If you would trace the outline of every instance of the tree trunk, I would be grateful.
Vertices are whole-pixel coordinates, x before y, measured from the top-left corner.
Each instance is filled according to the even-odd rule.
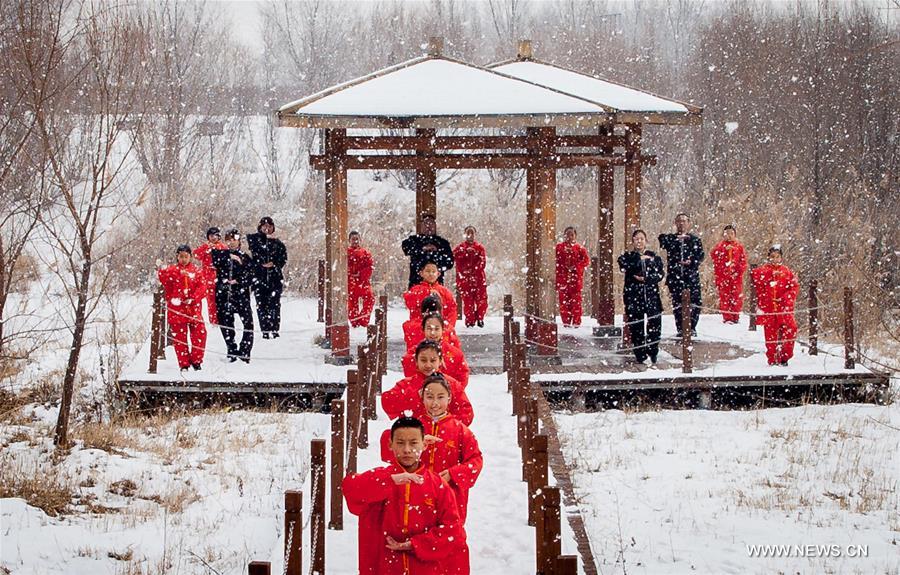
[[[77,304],[74,319],[74,328],[71,347],[64,378],[62,393],[62,399],[55,432],[54,443],[58,448],[64,448],[68,446],[68,431],[69,419],[74,391],[74,385],[86,326],[87,306],[89,293],[90,277],[92,266],[90,259],[86,258],[82,266],[82,271],[78,291]]]

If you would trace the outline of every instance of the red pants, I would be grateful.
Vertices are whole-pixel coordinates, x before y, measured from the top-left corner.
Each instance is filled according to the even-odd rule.
[[[761,316],[760,321],[763,325],[766,343],[766,355],[770,365],[785,363],[793,357],[794,344],[798,332],[798,328],[794,317],[790,314]]]
[[[348,300],[348,318],[352,327],[359,327],[368,325],[374,305],[374,295],[371,286],[367,284],[362,286],[350,286]]]
[[[473,288],[467,288],[459,290],[463,305],[463,311],[466,325],[469,326],[475,325],[478,321],[483,321],[487,310],[487,290],[484,284]]]
[[[581,325],[582,311],[582,290],[580,285],[573,287],[568,287],[558,288],[559,312],[564,326],[577,326]]]
[[[742,283],[740,278],[734,278],[717,284],[719,299],[719,308],[725,322],[731,321],[737,322],[743,305],[743,296]]]
[[[173,312],[168,314],[169,323],[171,328],[173,343],[179,367],[185,368],[195,364],[202,364],[204,356],[207,334],[205,326],[198,310],[195,317],[188,318]],[[187,342],[190,341],[190,350]]]
[[[215,298],[215,280],[207,283],[207,290],[205,299],[207,303],[208,320],[210,324],[218,325],[217,310]]]

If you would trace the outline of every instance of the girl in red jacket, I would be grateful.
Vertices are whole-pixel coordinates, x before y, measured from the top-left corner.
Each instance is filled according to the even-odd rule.
[[[565,240],[556,246],[556,287],[559,305],[559,311],[564,327],[572,327],[581,325],[582,313],[582,303],[583,271],[590,266],[590,258],[586,249],[576,242],[577,233],[574,227],[569,226],[564,231]]]
[[[420,305],[420,309],[419,314],[410,314],[411,318],[402,324],[402,328],[404,333],[404,337],[407,347],[407,353],[412,353],[418,344],[426,338],[422,326],[422,318],[426,315],[432,313],[439,313],[443,316],[442,311],[443,307],[440,297],[436,294],[432,293],[423,299]],[[443,333],[447,340],[453,345],[461,350],[461,343],[452,323],[445,318],[443,321]]]
[[[476,326],[484,327],[484,317],[487,310],[487,290],[485,274],[486,258],[486,252],[484,246],[475,240],[476,228],[468,225],[465,229],[465,241],[456,246],[453,251],[456,273],[456,290],[462,300],[466,327]]]
[[[438,371],[441,364],[441,346],[436,342],[425,340],[418,345],[414,354],[417,371],[414,375],[402,379],[391,389],[383,392],[381,398],[382,408],[390,419],[395,419],[407,411],[411,411],[413,416],[423,419],[427,418],[421,399],[420,393],[426,377]],[[470,425],[474,417],[472,406],[462,386],[456,379],[445,375],[447,382],[450,386],[452,397],[450,405],[450,412],[457,416],[465,425]]]
[[[758,300],[757,321],[764,326],[768,364],[786,366],[793,355],[794,344],[798,330],[794,315],[794,306],[799,290],[799,284],[794,272],[782,264],[783,258],[780,246],[776,245],[769,249],[767,264],[754,269],[751,273]]]
[[[442,305],[442,311],[446,319],[454,329],[458,312],[455,299],[451,291],[438,282],[440,273],[436,265],[432,262],[427,262],[418,273],[423,281],[414,286],[404,293],[404,299],[410,313],[410,319],[419,319],[420,310],[423,300],[433,293],[440,297]]]
[[[441,477],[421,463],[420,457],[424,446],[424,427],[419,419],[403,417],[394,422],[390,431],[391,447],[396,463],[344,478],[342,490],[350,511],[359,517],[359,574],[364,575],[459,575],[464,572],[448,564],[449,558],[460,555],[465,546],[465,532],[460,521],[454,492]]]
[[[206,283],[202,270],[191,262],[191,247],[181,244],[176,251],[177,264],[158,270],[158,278],[163,287],[167,309],[167,319],[171,327],[173,344],[180,369],[185,372],[190,367],[199,371],[203,361],[207,334],[201,313],[203,299],[206,295]]]
[[[421,326],[424,334],[424,340],[433,341],[441,345],[441,355],[442,363],[440,371],[455,379],[465,388],[468,384],[470,370],[461,349],[449,342],[444,330],[444,320],[439,312],[423,315]],[[417,370],[413,351],[409,351],[402,359],[401,363],[403,368],[404,375],[408,377],[414,375]]]

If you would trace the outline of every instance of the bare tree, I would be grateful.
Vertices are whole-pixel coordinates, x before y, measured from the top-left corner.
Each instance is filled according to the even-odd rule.
[[[140,117],[140,99],[145,88],[144,37],[125,10],[76,10],[73,21],[66,21],[67,7],[48,2],[57,57],[47,67],[30,53],[30,42],[23,40],[20,44],[25,63],[25,80],[30,87],[29,104],[35,117],[37,134],[53,180],[53,191],[39,217],[50,249],[43,252],[49,267],[63,284],[70,313],[71,344],[63,384],[62,398],[54,439],[56,446],[65,447],[68,442],[68,426],[80,356],[88,323],[109,281],[109,274],[104,273],[103,264],[116,247],[106,242],[107,232],[128,214],[133,203],[126,180],[131,144],[124,134],[130,120]],[[49,69],[52,78],[41,93],[40,83]],[[72,35],[65,36],[62,30],[70,30]]]

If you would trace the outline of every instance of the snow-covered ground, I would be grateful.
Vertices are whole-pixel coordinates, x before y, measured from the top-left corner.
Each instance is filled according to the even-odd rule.
[[[857,573],[898,573],[900,529],[900,444],[900,409],[896,406],[812,406],[739,412],[685,411],[607,412],[555,415],[588,533],[601,573]],[[74,500],[68,512],[54,517],[5,492],[0,500],[0,565],[15,574],[244,573],[249,560],[269,560],[277,573],[281,570],[283,491],[293,488],[308,493],[309,440],[328,437],[330,423],[326,415],[221,411],[129,418],[109,424],[88,423],[84,411],[76,419],[74,449],[53,465],[51,438],[57,409],[49,402],[26,405],[0,423],[0,486],[18,482],[20,493],[34,493],[49,510]],[[526,526],[526,494],[504,375],[473,375],[468,390],[476,415],[472,426],[485,455],[485,469],[471,495],[468,528],[474,573],[531,573],[534,559],[534,530]],[[323,324],[313,324],[315,301],[287,298],[285,339],[257,342],[257,370],[270,363],[262,360],[294,332],[295,369],[317,368],[322,351],[311,347]],[[345,509],[345,530],[327,532],[327,572],[353,574],[356,560],[356,521]],[[123,323],[121,349],[136,352],[145,334],[147,297],[134,295],[117,303]],[[821,545],[839,547],[840,558],[750,558],[747,544]],[[88,348],[79,399],[84,405],[102,389],[99,359],[109,355],[110,343],[99,328]],[[65,356],[65,336],[39,354],[12,390],[22,390],[29,379],[58,370]],[[757,350],[763,334],[747,332],[745,326],[723,326],[707,316],[700,323],[700,339],[728,335]],[[399,337],[403,309],[389,311],[390,338]],[[375,447],[360,454],[360,470],[379,464]],[[563,553],[575,554],[573,535],[563,521]],[[376,438],[388,423],[384,415],[370,425],[370,437]],[[868,558],[850,558],[851,545],[867,546]],[[499,318],[491,317],[485,330],[499,330]],[[390,387],[400,374],[390,371],[384,385]],[[210,345],[218,345],[221,335],[210,332]],[[589,332],[589,319],[584,327],[563,333]],[[759,355],[742,361],[765,364]],[[807,555],[823,550],[798,547]]]

